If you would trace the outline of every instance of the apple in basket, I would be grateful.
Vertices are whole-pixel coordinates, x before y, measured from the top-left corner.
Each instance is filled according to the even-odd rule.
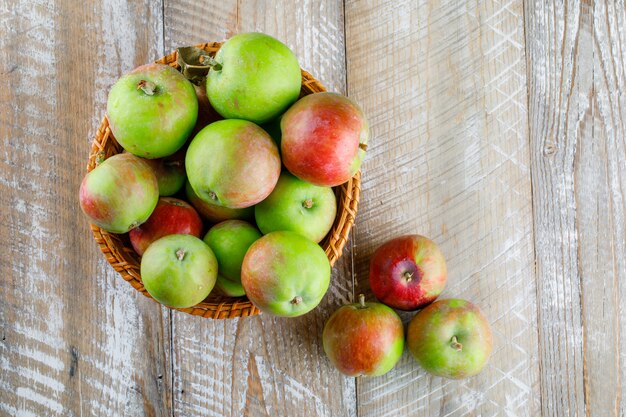
[[[327,234],[331,228],[336,217],[337,205],[335,195],[331,187],[319,187],[301,180],[286,172],[283,172],[271,194],[264,200],[255,206],[255,216],[258,227],[265,234],[273,231],[286,230],[297,232],[315,242],[320,242]]]
[[[318,305],[329,287],[331,267],[328,258],[320,246],[299,234],[288,231],[277,231],[265,235],[250,246],[244,258],[241,270],[241,281],[246,294],[252,303],[264,312],[286,317],[293,317],[302,315],[310,311]]]
[[[206,298],[214,287],[216,281],[218,268],[217,261],[211,249],[200,239],[192,235],[180,234],[173,234],[161,238],[150,245],[142,257],[140,269],[143,285],[153,298],[166,306],[176,308],[186,308],[194,306]]]
[[[400,318],[390,307],[374,302],[365,302],[364,294],[360,294],[358,303],[343,306],[333,313],[324,326],[322,337],[324,351],[335,367],[341,372],[348,376],[378,376],[389,372],[399,360],[403,352],[404,344],[404,329]]]
[[[184,201],[170,197],[161,197],[156,207],[147,221],[129,232],[130,242],[137,253],[141,256],[152,243],[162,237],[173,234],[189,234],[200,238],[203,231],[203,224],[200,217],[194,208]]]
[[[185,150],[181,149],[172,155],[167,157],[155,159],[144,159],[151,167],[157,179],[160,196],[170,196],[175,194],[184,186],[186,179],[186,174],[184,164],[185,154]]]
[[[247,251],[252,244],[262,236],[258,229],[249,223],[241,220],[227,220],[216,225],[211,228],[204,238],[204,240],[214,252],[218,262],[218,286],[226,295],[237,296],[241,296],[245,294],[241,283],[241,269],[244,257]]]
[[[232,209],[208,202],[203,200],[198,197],[188,181],[185,183],[185,191],[187,199],[203,218],[213,223],[218,223],[227,220],[234,219],[251,220],[254,216],[254,206],[241,209]]]
[[[285,111],[287,107],[297,100],[301,87],[301,71],[297,58],[287,46],[270,36],[260,33],[241,33],[227,40],[216,54],[214,61],[206,79],[206,91],[210,102],[217,112],[225,118],[244,119],[259,124],[267,122],[275,118]]]
[[[116,139],[125,150],[135,155],[151,159],[172,155],[183,146],[195,126],[198,115],[198,102],[193,85],[179,72],[168,65],[156,64],[149,64],[138,67],[118,80],[112,88],[108,96],[107,107],[107,115],[111,130]]]
[[[359,169],[366,150],[369,137],[369,128],[367,120],[358,105],[346,97],[335,93],[317,93],[303,97],[288,109],[281,118],[281,152],[284,165],[292,174],[303,180],[319,186],[337,186],[348,181]]]
[[[188,148],[185,163],[188,180],[197,196],[204,201],[229,208],[242,208],[249,207],[263,200],[271,193],[280,175],[281,163],[277,148],[270,136],[260,127],[249,121],[233,119],[228,119],[215,122],[202,129],[193,139]]]
[[[143,223],[149,218],[158,201],[158,186],[156,177],[148,164],[143,160],[131,154],[125,153],[112,156],[101,163],[84,177],[79,190],[79,201],[82,210],[90,222],[109,232],[116,233],[125,233]]]
[[[419,364],[427,371],[435,375],[453,379],[465,378],[478,374],[486,364],[492,350],[492,333],[489,323],[479,308],[469,301],[458,299],[446,299],[434,302],[414,316],[409,324],[407,332],[407,345],[412,354]]]

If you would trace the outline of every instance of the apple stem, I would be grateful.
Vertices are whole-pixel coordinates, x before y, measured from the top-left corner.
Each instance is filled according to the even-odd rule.
[[[364,294],[359,294],[359,302],[360,306],[358,306],[362,309],[367,307],[365,303],[365,298]]]
[[[178,260],[181,261],[183,260],[186,253],[184,249],[181,248],[176,251],[176,255]]]
[[[292,304],[297,305],[301,303],[302,301],[302,297],[300,296],[295,296],[291,301]]]
[[[403,276],[406,281],[407,282],[408,282],[412,281],[413,273],[408,271],[404,273]]]
[[[459,342],[458,341],[457,336],[453,336],[451,340],[451,347],[460,352],[461,350],[462,352],[462,344]]]
[[[222,68],[221,64],[218,63],[214,58],[209,55],[201,55],[199,58],[199,62],[204,65],[210,67],[216,71],[220,71]]]
[[[310,199],[306,199],[303,203],[303,207],[307,209],[309,209],[313,207],[313,203],[312,199],[308,198]]]
[[[155,94],[157,89],[157,88],[156,84],[150,81],[142,80],[137,84],[137,90],[141,89],[145,94],[151,96]]]
[[[363,143],[359,143],[359,148],[364,151],[368,150],[367,149],[367,144]]]

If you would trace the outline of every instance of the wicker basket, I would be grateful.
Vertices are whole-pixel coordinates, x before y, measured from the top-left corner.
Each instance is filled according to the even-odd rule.
[[[331,266],[339,259],[346,243],[356,215],[360,193],[360,172],[344,184],[335,188],[338,204],[337,218],[330,232],[321,243],[329,259]],[[140,274],[140,258],[132,248],[127,234],[120,235],[107,232],[92,224],[91,228],[94,238],[107,260],[122,277],[145,296],[152,298],[143,286]],[[250,316],[261,313],[259,309],[252,304],[246,297],[228,297],[211,293],[204,301],[193,307],[178,310],[194,315],[218,319]],[[107,158],[122,151],[121,147],[112,135],[106,115],[97,131],[92,146],[87,167],[88,172],[94,169],[98,163]],[[302,79],[301,96],[325,91],[324,87],[310,74],[302,69]],[[178,69],[177,54],[174,52],[155,62],[167,64]],[[212,55],[219,50],[221,43],[215,42],[197,45]]]

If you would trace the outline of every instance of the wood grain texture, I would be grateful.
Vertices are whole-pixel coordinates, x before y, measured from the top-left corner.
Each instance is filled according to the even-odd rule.
[[[526,6],[526,37],[529,78],[530,127],[538,282],[541,352],[541,370],[543,415],[597,416],[622,416],[626,413],[623,384],[626,354],[621,346],[621,337],[626,330],[622,304],[626,295],[625,226],[626,167],[625,144],[626,99],[623,93],[625,86],[626,11],[623,1],[571,1],[564,4],[549,2],[528,2]]]
[[[120,1],[5,1],[0,3],[0,128],[0,238],[5,248],[0,254],[0,415],[23,416],[141,415],[160,416],[170,415],[168,373],[165,350],[168,326],[161,322],[160,307],[134,291],[108,266],[94,244],[87,223],[78,207],[78,187],[85,170],[90,141],[103,114],[108,89],[122,73],[162,53],[162,10],[150,7],[151,1],[138,1],[130,4]]]
[[[350,416],[356,414],[355,380],[343,377],[331,367],[322,350],[320,337],[324,321],[336,307],[352,299],[353,292],[350,249],[346,248],[343,256],[334,269],[331,287],[320,307],[300,319],[283,319],[264,315],[251,318],[214,321],[173,313],[174,416],[204,415],[215,416]],[[221,1],[169,0],[165,2],[165,29],[166,49],[172,50],[179,46],[226,38],[240,32],[257,31],[268,33],[286,43],[297,55],[302,67],[310,71],[332,91],[345,92],[345,60],[343,40],[343,10],[341,1],[305,2]]]
[[[373,134],[363,172],[363,200],[355,237],[355,269],[361,289],[367,290],[369,258],[374,249],[385,241],[400,234],[417,233],[432,237],[446,255],[449,274],[448,285],[442,297],[461,297],[477,302],[490,320],[494,333],[494,352],[482,375],[461,382],[431,377],[418,367],[407,351],[396,368],[384,377],[357,380],[358,416],[537,416],[540,408],[537,346],[536,299],[533,259],[533,231],[527,122],[526,80],[522,1],[476,1],[462,2],[428,1],[388,1],[383,3],[348,1],[346,7],[347,78],[349,95],[361,103],[370,120]],[[403,314],[407,321],[413,314]]]

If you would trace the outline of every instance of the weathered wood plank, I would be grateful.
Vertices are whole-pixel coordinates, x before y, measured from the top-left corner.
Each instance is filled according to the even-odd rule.
[[[270,415],[301,416],[355,416],[355,379],[344,378],[333,369],[323,354],[320,337],[324,321],[336,307],[353,298],[350,253],[346,248],[343,258],[335,268],[331,289],[318,309],[301,318],[283,319],[268,316],[220,321],[201,319],[177,313],[173,315],[174,406],[175,415],[252,416]],[[227,1],[168,0],[165,4],[165,29],[166,49],[213,40],[222,40],[238,32],[259,31],[272,35],[289,45],[299,58],[301,65],[317,76],[330,90],[345,92],[345,61],[343,41],[343,9],[340,1],[313,2],[304,4],[299,2]]]
[[[623,317],[623,300],[626,295],[625,234],[626,161],[624,144],[626,111],[625,84],[626,11],[623,1],[573,1],[562,4],[551,2],[527,2],[526,7],[526,38],[529,75],[530,129],[538,284],[541,351],[541,369],[543,416],[624,415],[624,362],[626,355],[619,344],[626,327],[626,321]]]
[[[522,1],[444,2],[406,0],[377,3],[353,1],[346,2],[347,76],[350,96],[362,104],[371,121],[373,136],[365,163],[361,215],[355,236],[355,270],[361,289],[367,291],[369,257],[375,248],[391,237],[406,233],[420,233],[435,239],[448,259],[449,283],[442,297],[460,297],[472,300],[483,308],[494,329],[494,353],[482,375],[461,382],[431,377],[418,367],[407,351],[397,367],[384,377],[357,380],[358,415],[370,416],[539,415],[536,297],[533,260],[533,237],[524,52],[524,38]]]
[[[159,306],[140,295],[121,279],[104,260],[92,239],[88,226],[78,207],[78,187],[84,173],[90,142],[104,112],[108,89],[123,72],[162,54],[162,10],[150,1],[124,2],[115,0],[74,2],[65,0],[23,2],[10,0],[0,3],[0,133],[0,239],[5,246],[0,255],[0,414],[27,416],[139,415],[170,416],[169,362],[165,359],[169,325],[161,322]]]

